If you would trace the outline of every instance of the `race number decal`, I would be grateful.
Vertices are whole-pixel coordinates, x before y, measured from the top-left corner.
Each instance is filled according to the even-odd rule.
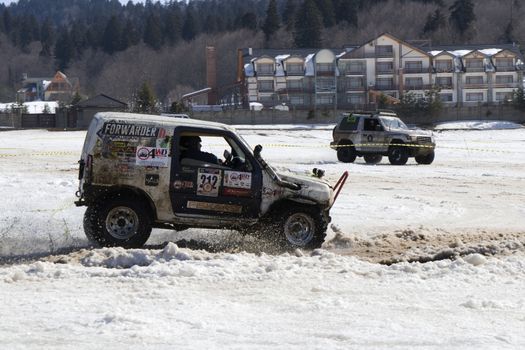
[[[221,171],[218,169],[213,169],[199,168],[197,176],[197,195],[213,197],[217,197],[221,181]]]

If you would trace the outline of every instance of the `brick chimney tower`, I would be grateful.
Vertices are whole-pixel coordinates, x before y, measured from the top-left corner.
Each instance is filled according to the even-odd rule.
[[[207,83],[207,87],[211,88],[211,90],[208,94],[208,105],[216,105],[218,102],[217,79],[217,73],[216,52],[215,47],[211,46],[206,46],[206,67]]]

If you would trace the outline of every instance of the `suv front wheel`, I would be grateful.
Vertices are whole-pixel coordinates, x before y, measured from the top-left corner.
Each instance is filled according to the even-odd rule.
[[[388,156],[389,160],[392,165],[405,165],[407,162],[409,157],[407,148],[402,146],[391,146],[389,150],[389,152]]]
[[[432,163],[434,159],[435,155],[434,151],[433,151],[429,153],[428,154],[415,156],[415,159],[418,164],[428,165]]]
[[[89,206],[84,215],[84,228],[86,235],[91,242],[103,246],[118,246],[126,248],[139,248],[143,246],[148,239],[150,235],[152,227],[150,218],[146,209],[140,202],[125,198],[116,198],[114,199],[109,199],[99,204],[93,204]]]

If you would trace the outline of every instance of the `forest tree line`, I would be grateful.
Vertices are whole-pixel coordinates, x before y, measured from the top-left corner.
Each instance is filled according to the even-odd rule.
[[[0,77],[0,101],[12,101],[23,73],[33,77],[50,77],[58,70],[80,79],[81,93],[85,96],[103,93],[128,102],[144,82],[148,82],[161,100],[170,102],[179,99],[181,94],[206,87],[205,47],[211,45],[217,48],[219,86],[231,85],[236,79],[236,48],[323,48],[342,49],[346,46],[361,44],[383,32],[388,32],[404,40],[427,40],[433,44],[476,44],[518,43],[525,42],[524,5],[518,0],[203,0],[133,3],[122,4],[117,0],[21,0],[8,6],[0,5]]]

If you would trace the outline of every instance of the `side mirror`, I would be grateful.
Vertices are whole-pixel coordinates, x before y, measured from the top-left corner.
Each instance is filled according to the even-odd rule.
[[[227,150],[225,149],[223,153],[223,155],[224,159],[228,160],[231,156],[231,153]]]
[[[259,144],[260,145],[256,145],[254,149],[254,155],[256,158],[260,158],[260,155],[262,150],[262,146]]]

